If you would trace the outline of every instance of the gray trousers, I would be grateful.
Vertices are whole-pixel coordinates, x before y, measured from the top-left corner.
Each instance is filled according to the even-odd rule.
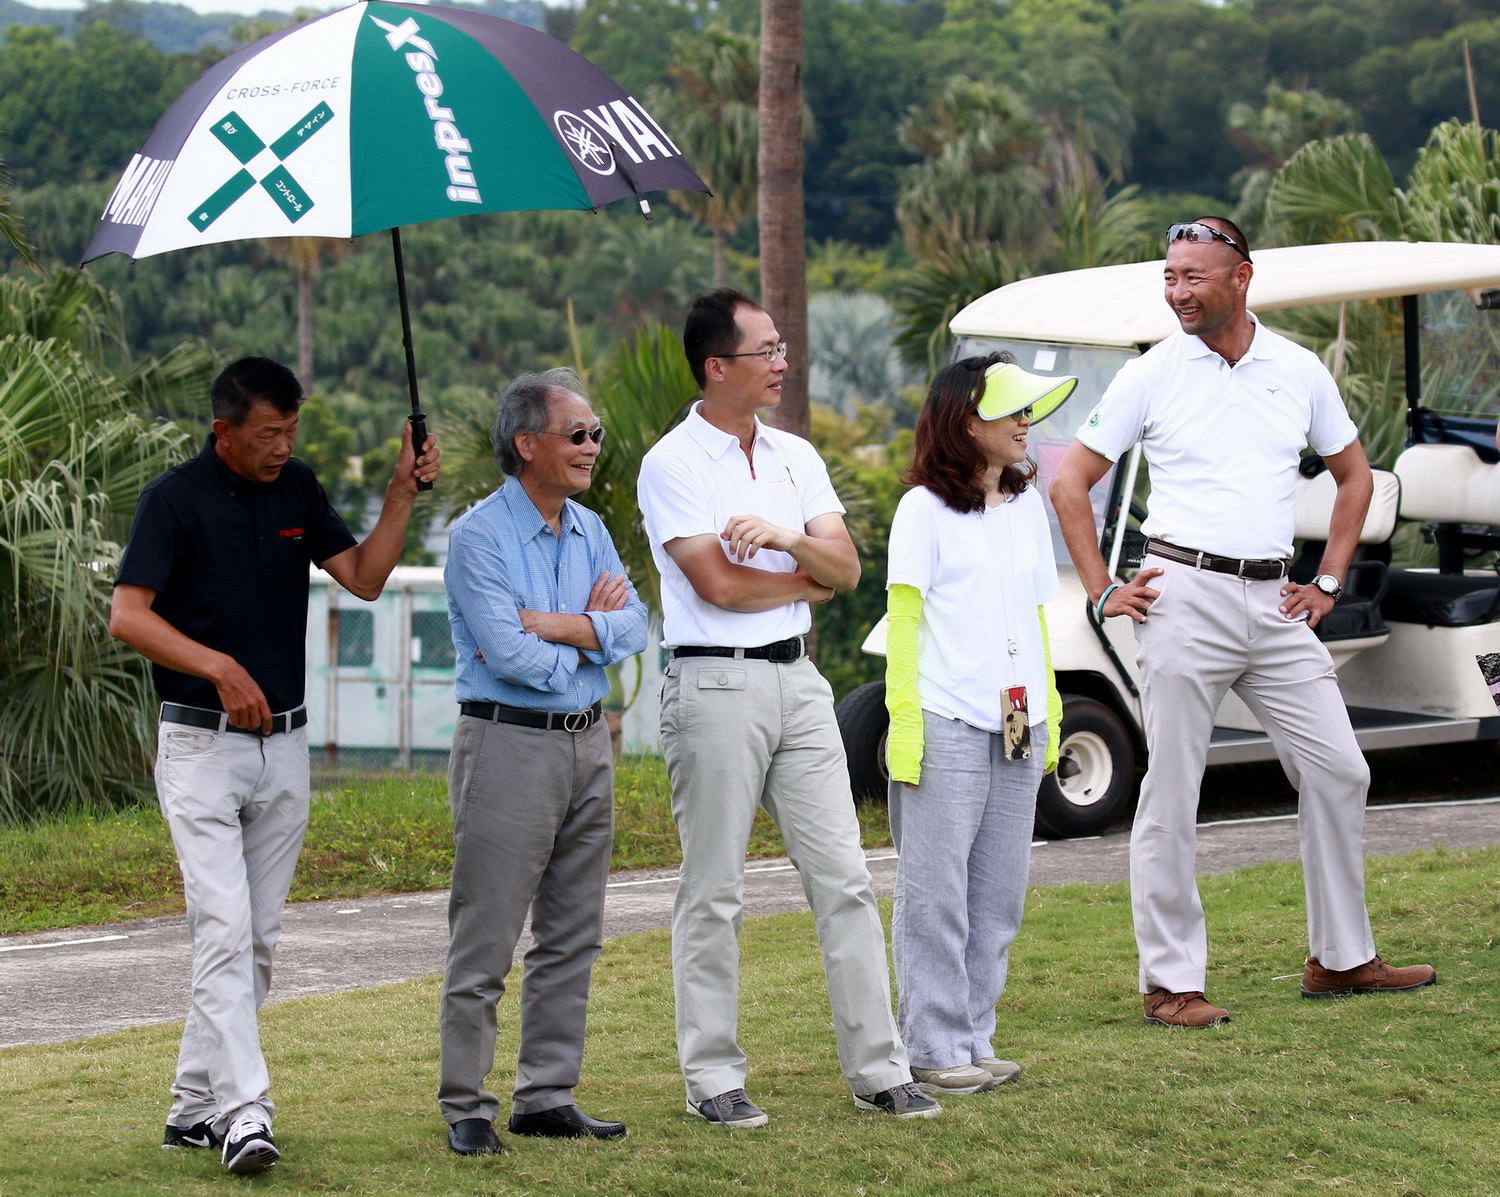
[[[168,1123],[185,1127],[209,1120],[221,1136],[237,1116],[258,1111],[269,1121],[274,1112],[258,1031],[258,1011],[270,988],[274,950],[281,934],[282,913],[308,823],[309,770],[306,728],[263,738],[163,722],[159,729],[155,776],[161,809],[171,833],[183,879],[192,949],[192,1003],[181,1041]]]
[[[529,907],[533,942],[525,955],[520,1004],[520,1035],[512,1113],[534,1113],[570,1104],[581,1073],[591,969],[601,949],[604,901],[613,829],[613,773],[609,732],[603,719],[582,733],[528,728],[459,715],[448,775],[456,845],[449,911],[450,940],[440,1014],[441,1075],[438,1106],[448,1123],[476,1117],[495,1121],[500,1101],[482,1086],[494,1063],[497,1007]]]
[[[673,916],[672,948],[678,1049],[689,1101],[697,1103],[746,1084],[747,1059],[737,1042],[739,967],[738,936],[742,916],[745,856],[756,807],[763,804],[781,832],[815,918],[843,1074],[857,1094],[872,1094],[910,1080],[907,1058],[892,1016],[889,974],[882,925],[862,847],[829,686],[808,659],[786,665],[762,660],[683,658],[669,663],[662,698],[662,733],[684,861]]]
[[[1131,837],[1131,889],[1142,993],[1161,987],[1173,992],[1204,990],[1207,964],[1206,924],[1195,877],[1195,822],[1214,714],[1231,687],[1260,719],[1299,798],[1299,824],[1311,952],[1329,969],[1352,969],[1376,955],[1364,899],[1363,826],[1369,770],[1353,733],[1328,652],[1305,623],[1287,621],[1279,612],[1281,581],[1249,581],[1148,555],[1142,565],[1166,570],[1150,584],[1161,592],[1144,623],[1135,627],[1150,758]]]
[[[1003,737],[924,710],[924,748],[920,786],[890,782],[889,818],[899,858],[892,927],[892,951],[897,979],[899,1031],[915,1066],[930,1069],[952,1068],[992,1056],[997,1004],[1005,987],[1009,948],[1019,931],[1025,900],[1037,793],[1048,747],[1046,723],[1034,725],[1031,758],[1013,762],[1003,758]]]

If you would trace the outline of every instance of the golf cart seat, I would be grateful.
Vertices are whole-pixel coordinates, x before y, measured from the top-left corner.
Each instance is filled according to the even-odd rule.
[[[1396,526],[1402,488],[1395,475],[1385,470],[1374,471],[1374,493],[1345,582],[1345,589],[1332,611],[1319,622],[1315,633],[1326,643],[1340,642],[1349,654],[1384,642],[1390,632],[1381,615],[1387,588],[1389,553],[1388,542]],[[1325,549],[1337,490],[1333,477],[1318,457],[1307,457],[1302,464],[1295,497],[1295,535],[1304,545],[1288,574],[1293,581],[1306,585],[1318,574]]]
[[[1498,542],[1490,529],[1500,526],[1500,465],[1484,463],[1473,448],[1456,444],[1421,444],[1408,447],[1396,461],[1395,472],[1401,482],[1401,518],[1432,524],[1440,555],[1439,570],[1392,570],[1384,609],[1387,619],[1438,627],[1465,627],[1494,622],[1500,617],[1500,577],[1491,571],[1483,575],[1467,575],[1462,567],[1466,553],[1495,547]]]

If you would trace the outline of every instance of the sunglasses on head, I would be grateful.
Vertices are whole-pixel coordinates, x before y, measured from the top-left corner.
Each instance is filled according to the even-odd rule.
[[[1249,262],[1250,258],[1248,251],[1230,236],[1206,224],[1199,222],[1183,222],[1170,225],[1166,235],[1169,244],[1179,240],[1184,240],[1194,243],[1205,243],[1217,240],[1230,246]]]
[[[567,438],[573,445],[580,446],[587,440],[592,440],[594,444],[601,445],[605,435],[605,428],[601,425],[592,429],[576,428],[568,432],[544,431],[545,435],[555,436]]]

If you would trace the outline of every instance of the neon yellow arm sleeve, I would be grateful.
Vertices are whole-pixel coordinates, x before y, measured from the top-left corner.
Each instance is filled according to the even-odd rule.
[[[921,593],[915,587],[897,584],[888,588],[886,703],[891,718],[887,746],[887,760],[890,776],[897,781],[912,785],[919,784],[924,744],[923,718],[918,691],[918,632],[923,604]]]
[[[1056,682],[1044,608],[1039,605],[1038,614],[1043,642],[1047,681],[1047,717],[1048,739],[1044,769],[1044,773],[1052,773],[1058,766],[1060,749],[1063,712],[1062,700]]]

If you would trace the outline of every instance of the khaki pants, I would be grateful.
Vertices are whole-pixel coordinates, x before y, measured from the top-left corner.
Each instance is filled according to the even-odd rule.
[[[494,1065],[497,1008],[527,913],[531,910],[533,943],[525,957],[520,1004],[520,1035],[512,1113],[535,1113],[570,1104],[580,1076],[592,966],[602,947],[603,912],[613,830],[613,768],[608,728],[602,719],[584,733],[529,728],[459,715],[448,776],[456,845],[449,908],[450,939],[440,1013],[441,1071],[439,1106],[448,1123],[470,1118],[497,1119],[500,1101],[482,1085]]]
[[[1353,733],[1327,650],[1304,623],[1287,621],[1279,612],[1281,581],[1249,581],[1148,555],[1142,565],[1166,571],[1150,584],[1161,592],[1137,633],[1149,761],[1131,837],[1131,889],[1142,993],[1160,987],[1175,992],[1204,990],[1207,964],[1207,929],[1195,877],[1195,826],[1201,785],[1215,712],[1231,687],[1260,719],[1299,798],[1299,821],[1311,953],[1335,971],[1355,967],[1376,955],[1364,899],[1363,822],[1369,771]]]
[[[208,1120],[222,1136],[236,1116],[259,1109],[268,1122],[275,1110],[269,1095],[269,1077],[258,1034],[258,1010],[270,990],[273,954],[281,933],[282,912],[307,827],[309,798],[309,769],[306,728],[262,738],[231,731],[217,732],[164,722],[159,727],[156,778],[160,806],[170,830],[182,874],[192,946],[192,1003],[181,1041],[169,1123],[184,1127]]]
[[[739,956],[737,938],[742,916],[745,855],[756,807],[763,804],[781,832],[815,918],[843,1074],[857,1094],[869,1095],[910,1080],[907,1056],[895,1029],[882,924],[864,857],[829,686],[808,659],[789,664],[697,656],[669,663],[662,698],[662,732],[684,862],[674,911],[672,943],[678,1049],[689,1100],[696,1104],[746,1084],[747,1059],[736,1040]]]

